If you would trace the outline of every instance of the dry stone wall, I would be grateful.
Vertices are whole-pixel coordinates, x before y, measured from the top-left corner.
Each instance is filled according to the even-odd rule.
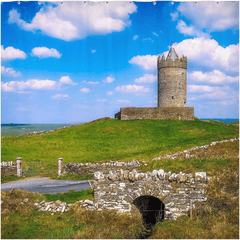
[[[142,165],[141,164],[139,161],[132,160],[134,161],[128,162],[124,162],[112,161],[104,163],[84,163],[86,164],[80,163],[76,163],[72,162],[67,164],[62,167],[62,174],[71,173],[83,175],[87,175],[92,174],[97,171],[101,171],[105,173],[109,172],[111,170],[122,169],[133,169],[138,167]]]
[[[142,196],[152,196],[160,200],[165,205],[164,214],[164,219],[175,219],[182,215],[186,215],[189,213],[190,205],[197,201],[206,201],[206,197],[204,193],[204,188],[207,183],[207,176],[205,172],[201,172],[195,173],[195,177],[191,174],[186,174],[181,172],[178,174],[164,171],[162,169],[151,172],[143,173],[138,173],[135,169],[131,171],[118,170],[120,171],[110,171],[109,174],[104,174],[100,171],[94,173],[94,201],[96,209],[100,210],[107,209],[113,209],[125,212],[131,212],[132,208],[132,204],[134,200]]]

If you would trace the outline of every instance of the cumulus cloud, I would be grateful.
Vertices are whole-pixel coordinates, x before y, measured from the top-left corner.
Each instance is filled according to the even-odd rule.
[[[219,45],[217,41],[213,39],[207,39],[203,37],[198,37],[200,38],[188,39],[184,40],[177,44],[176,42],[173,46],[180,57],[183,53],[188,59],[188,63],[190,62],[199,65],[217,70],[227,71],[232,72],[239,72],[239,44],[235,45],[233,44],[226,47],[225,48]],[[157,69],[157,55],[143,55],[141,56],[139,55],[132,58],[129,63],[138,65],[142,67],[143,69],[147,70],[152,71]],[[169,51],[163,53],[166,57]]]
[[[110,96],[114,94],[114,92],[113,91],[109,91],[105,93],[107,94],[106,95]]]
[[[199,1],[196,6],[195,2],[180,3],[177,9],[180,14],[190,20],[194,25],[200,29],[206,29],[210,32],[217,31],[222,31],[233,28],[238,28],[239,18],[239,2],[231,2],[227,1],[223,2],[222,1],[218,4],[213,1]],[[172,13],[172,18],[175,19],[176,13]]]
[[[27,89],[42,90],[51,90],[55,88],[56,86],[57,85],[55,81],[49,80],[44,80],[30,79],[25,82],[23,81],[14,81],[3,83],[2,81],[1,84],[2,91],[7,92],[16,92]]]
[[[1,66],[1,74],[5,76],[11,77],[15,77],[16,78],[21,76],[21,73],[18,71],[16,71],[12,68],[6,68],[3,66]]]
[[[177,19],[179,15],[179,13],[177,12],[173,12],[175,13],[170,13],[170,17],[171,16],[173,21],[177,20]]]
[[[193,93],[198,92],[202,93],[205,92],[209,92],[218,91],[219,89],[219,87],[214,87],[206,85],[188,85],[188,90],[190,93],[195,92]]]
[[[211,36],[207,33],[205,33],[196,29],[194,26],[187,26],[187,25],[184,21],[180,20],[178,23],[177,27],[176,27],[179,31],[181,33],[185,35],[202,37],[208,38]]]
[[[52,99],[65,99],[70,97],[66,94],[56,94],[52,96]]]
[[[63,84],[75,85],[78,83],[75,83],[71,80],[69,76],[62,76],[59,81],[59,82]]]
[[[99,84],[98,80],[97,82],[90,81],[86,82],[88,81],[83,81],[83,83],[90,85],[94,85]]]
[[[150,92],[150,89],[148,88],[143,87],[145,86],[133,85],[122,85],[124,86],[119,86],[115,88],[116,91],[124,93],[132,93],[136,95],[146,94],[146,93]]]
[[[112,75],[103,80],[104,83],[112,83],[115,79],[116,78],[112,77]]]
[[[68,41],[84,38],[91,35],[103,35],[115,32],[123,31],[126,27],[131,25],[131,22],[129,18],[130,14],[135,13],[137,8],[134,3],[130,4],[127,2],[110,2],[107,4],[104,2],[65,2],[64,4],[56,3],[44,5],[29,23],[22,19],[18,11],[14,9],[9,12],[9,17],[8,21],[12,24],[15,23],[23,30],[35,32],[39,30],[44,34],[52,37]]]
[[[50,49],[46,47],[36,47],[32,49],[32,55],[40,58],[50,58],[48,57],[60,58],[62,54],[59,53],[56,49],[52,48]]]
[[[157,81],[157,76],[152,74],[143,74],[145,75],[139,78],[137,78],[133,81],[136,83],[152,83]]]
[[[92,91],[88,88],[83,88],[79,90],[82,92],[85,93],[90,93]]]
[[[134,35],[133,40],[136,40],[139,36],[138,35]]]
[[[1,49],[1,56],[2,60],[7,60],[22,59],[26,59],[27,55],[25,52],[20,50],[21,49],[16,49],[12,47],[8,47],[4,49],[4,47],[2,44]]]
[[[219,87],[215,87],[204,85],[189,85],[188,88],[188,90],[190,94],[189,100],[198,101],[206,101],[210,103],[210,101],[216,101],[214,102],[225,101],[233,101],[236,103],[237,103],[238,93],[238,89],[237,91],[233,89],[228,86]]]
[[[215,84],[221,84],[238,83],[239,81],[239,76],[233,77],[229,76],[218,70],[213,70],[215,71],[203,73],[202,71],[195,71],[189,74],[189,78],[193,81],[210,83]]]
[[[225,48],[219,45],[217,41],[213,39],[206,39],[202,37],[201,38],[187,39],[177,44],[173,44],[175,49],[178,54],[183,54],[187,56],[189,61],[191,61],[203,66],[221,69],[226,71],[237,72],[239,71],[239,44],[235,45],[233,44],[226,47]]]
[[[157,57],[159,56],[155,55],[138,55],[134,57],[128,62],[131,64],[135,64],[141,66],[143,69],[148,70],[156,70],[157,68]]]

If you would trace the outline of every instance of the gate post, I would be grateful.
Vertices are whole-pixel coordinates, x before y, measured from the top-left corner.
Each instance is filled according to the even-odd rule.
[[[62,168],[63,158],[58,158],[58,176],[62,175]]]
[[[17,168],[17,176],[22,176],[22,157],[18,157],[16,158]]]

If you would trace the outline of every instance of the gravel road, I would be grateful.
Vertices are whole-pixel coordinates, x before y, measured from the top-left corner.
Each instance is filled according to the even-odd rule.
[[[83,181],[60,180],[52,180],[46,177],[44,178],[33,178],[15,181],[2,184],[1,185],[1,190],[9,191],[13,188],[18,189],[22,189],[26,190],[30,192],[47,193],[53,194],[66,192],[70,189],[73,189],[77,191],[84,189],[90,189],[90,185],[88,181],[85,180]],[[93,181],[91,181],[91,182],[93,186]]]

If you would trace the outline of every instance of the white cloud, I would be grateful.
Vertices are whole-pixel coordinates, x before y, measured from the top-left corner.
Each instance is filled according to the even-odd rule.
[[[56,94],[52,96],[52,99],[65,99],[70,97],[66,94]]]
[[[109,96],[110,96],[114,94],[114,92],[113,91],[109,91],[105,94]]]
[[[220,87],[213,87],[205,85],[189,85],[188,87],[188,91],[189,91],[191,96],[188,98],[189,100],[198,101],[206,101],[210,103],[209,101],[211,100],[214,101],[218,104],[221,102],[219,101],[226,101],[224,102],[235,101],[233,102],[237,103],[238,89],[237,91],[232,89],[228,86]],[[194,94],[194,95],[192,94],[193,92]],[[223,105],[223,103],[220,104]]]
[[[7,92],[15,92],[20,91],[25,89],[44,90],[51,90],[55,88],[57,84],[56,83],[55,81],[49,80],[43,80],[31,79],[25,82],[23,81],[14,81],[3,83],[2,81],[1,84],[2,91]]]
[[[217,41],[213,39],[206,39],[201,37],[201,38],[188,39],[184,40],[178,44],[174,44],[174,48],[179,55],[183,54],[187,56],[188,60],[196,63],[203,66],[221,69],[226,71],[237,72],[239,71],[239,44],[235,45],[233,44],[226,47],[225,48],[219,45]]]
[[[207,92],[211,92],[218,91],[219,89],[219,87],[214,87],[206,85],[188,85],[188,90],[190,93],[194,92],[194,93],[198,92],[200,93]]]
[[[157,68],[157,57],[159,56],[155,55],[141,55],[143,56],[138,55],[134,57],[128,62],[131,64],[136,64],[142,67],[143,69],[148,70],[156,70]]]
[[[59,81],[59,82],[63,84],[75,85],[78,83],[75,83],[71,80],[69,76],[62,76]]]
[[[177,27],[176,27],[179,31],[181,33],[185,35],[186,37],[186,35],[193,36],[204,37],[208,38],[211,36],[207,33],[205,33],[196,29],[194,26],[190,26],[190,27],[186,25],[187,24],[183,21],[181,19],[178,23]]]
[[[91,49],[92,54],[93,53],[98,52],[95,50]]]
[[[145,86],[133,85],[125,85],[123,86],[119,86],[115,88],[116,91],[124,93],[134,93],[135,95],[139,95],[144,94],[150,92],[150,89],[148,88],[143,87]]]
[[[159,36],[156,32],[152,32],[153,34],[154,35],[158,37]]]
[[[97,102],[107,102],[107,99],[99,99],[101,100],[97,100]]]
[[[133,40],[136,40],[139,36],[138,35],[134,35]]]
[[[36,47],[32,49],[32,55],[40,58],[47,58],[49,57],[60,58],[62,54],[59,53],[56,49],[52,48],[50,49],[46,47]]]
[[[189,74],[189,78],[193,81],[210,83],[215,84],[221,84],[238,83],[239,81],[239,76],[233,77],[229,76],[218,70],[213,70],[215,71],[209,72],[204,73],[200,71],[195,71]]]
[[[116,78],[112,77],[112,75],[103,80],[104,83],[112,83],[115,79]]]
[[[88,81],[83,81],[83,83],[90,85],[95,85],[100,83],[98,81],[96,82],[91,81],[87,82]]]
[[[148,41],[155,42],[150,38],[146,38],[142,39],[142,41]]]
[[[21,73],[18,71],[16,71],[12,68],[6,68],[3,66],[1,66],[1,74],[4,74],[2,75],[10,77],[14,77],[16,78],[21,76]]]
[[[119,100],[115,101],[118,103],[125,104],[127,104],[131,102],[128,100]]]
[[[90,93],[91,92],[89,88],[83,88],[79,90],[82,92],[85,93]]]
[[[177,19],[179,15],[179,13],[177,12],[173,12],[175,13],[170,13],[170,17],[171,16],[173,21],[177,20]]]
[[[26,59],[27,56],[25,52],[21,51],[20,49],[16,49],[12,47],[8,47],[4,49],[4,47],[2,44],[1,49],[1,56],[2,60],[7,60],[22,59]]]
[[[157,76],[152,74],[143,74],[145,75],[139,78],[137,78],[133,81],[136,83],[152,83],[157,81]]]
[[[84,38],[91,35],[104,35],[110,33],[123,31],[126,27],[131,25],[131,21],[129,19],[129,15],[135,12],[137,8],[134,3],[130,4],[127,2],[110,2],[107,4],[104,2],[93,2],[87,1],[86,3],[82,2],[64,2],[64,4],[57,2],[43,6],[33,19],[29,23],[22,19],[19,13],[14,9],[9,12],[9,23],[16,23],[21,28],[27,31],[35,32],[39,30],[46,35],[68,41]]]
[[[215,1],[199,1],[196,5],[194,2],[180,3],[177,9],[183,16],[187,18],[197,27],[201,29],[206,29],[210,32],[217,31],[223,31],[234,27],[237,29],[239,21],[239,2],[220,1],[218,5]],[[172,13],[172,18],[174,15]]]

